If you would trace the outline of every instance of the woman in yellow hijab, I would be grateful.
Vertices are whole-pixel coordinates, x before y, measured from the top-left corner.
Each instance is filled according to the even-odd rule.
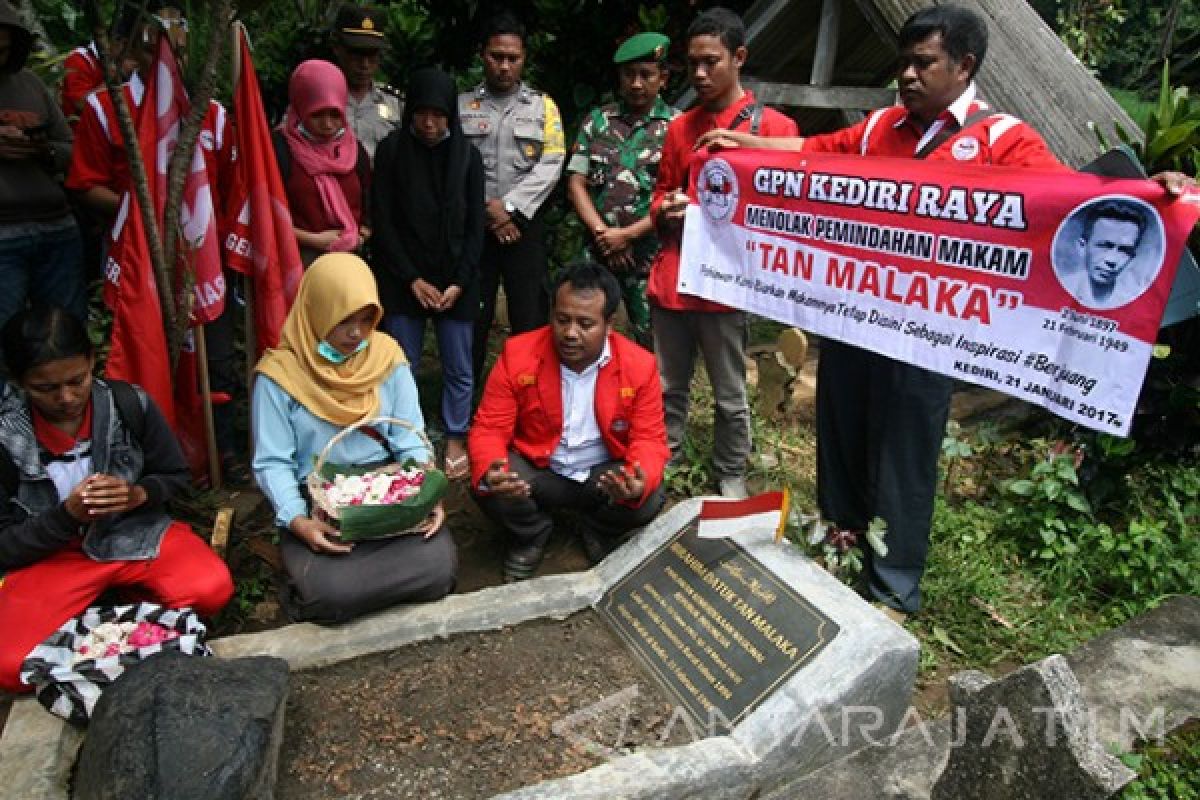
[[[281,531],[281,553],[289,581],[289,612],[298,620],[340,622],[396,603],[439,599],[454,587],[456,564],[455,546],[449,533],[442,531],[445,515],[440,503],[423,534],[351,544],[340,542],[335,528],[312,516],[301,486],[319,454],[333,437],[349,425],[379,416],[397,417],[423,429],[417,389],[402,350],[391,337],[376,330],[382,311],[373,275],[360,257],[338,252],[317,258],[306,272],[276,348],[265,353],[257,366],[252,406],[255,452],[253,467],[257,482],[273,505]],[[335,463],[366,464],[409,458],[428,463],[432,457],[420,437],[403,426],[381,424],[371,427],[378,437],[360,430],[335,444],[328,458]]]

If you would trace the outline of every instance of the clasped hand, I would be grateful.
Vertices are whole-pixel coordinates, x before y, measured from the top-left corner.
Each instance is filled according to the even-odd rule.
[[[144,488],[115,476],[99,473],[95,473],[83,480],[68,496],[64,502],[65,509],[73,518],[80,522],[89,522],[102,515],[126,513],[139,507],[147,501],[147,494]]]
[[[440,290],[424,279],[418,278],[411,283],[411,290],[422,307],[429,311],[439,312],[448,310],[456,303],[462,293],[461,287],[452,284],[444,290]]]
[[[353,550],[353,543],[341,541],[340,534],[333,526],[322,520],[311,517],[297,516],[288,526],[291,532],[315,553],[321,554],[342,555],[349,553]],[[419,534],[428,539],[435,535],[444,524],[446,515],[443,504],[439,501],[424,520],[409,533]]]

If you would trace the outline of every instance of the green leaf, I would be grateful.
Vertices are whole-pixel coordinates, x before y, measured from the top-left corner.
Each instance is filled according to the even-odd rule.
[[[1196,135],[1197,130],[1200,130],[1200,119],[1196,119],[1164,129],[1152,139],[1148,137],[1146,147],[1146,159],[1148,163],[1155,164],[1161,160],[1163,156],[1175,148],[1186,144],[1190,138]]]
[[[1012,493],[1021,496],[1030,496],[1033,492],[1034,488],[1034,484],[1031,480],[1025,479],[1011,481],[1006,488]]]
[[[935,624],[932,629],[932,633],[934,638],[947,649],[961,656],[967,655],[962,648],[952,640],[945,630]]]
[[[1090,514],[1092,509],[1086,497],[1076,492],[1068,492],[1066,495],[1067,504],[1071,508],[1082,513]]]

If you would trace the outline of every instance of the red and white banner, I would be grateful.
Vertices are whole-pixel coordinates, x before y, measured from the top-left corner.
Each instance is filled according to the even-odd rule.
[[[292,226],[292,222],[255,71],[244,28],[238,25],[241,66],[234,96],[234,105],[238,142],[234,184],[226,199],[227,231],[225,238],[226,257],[230,267],[253,277],[256,342],[257,355],[277,345],[282,326],[297,292],[303,268]]]
[[[1200,193],[1172,201],[1158,184],[1143,180],[1118,180],[1072,172],[936,164],[914,160],[733,150],[695,161],[693,203],[687,210],[678,289],[1019,397],[1081,424],[1108,433],[1127,434],[1183,244],[1200,214]]]
[[[222,270],[219,237],[210,178],[204,153],[204,141],[198,141],[193,151],[190,168],[185,180],[180,215],[180,260],[186,267],[176,273],[179,288],[192,284],[192,301],[182,306],[190,308],[192,324],[205,324],[219,318],[224,308],[226,287]],[[148,172],[153,164],[152,191],[156,204],[156,217],[162,224],[167,194],[169,162],[178,142],[181,127],[191,107],[175,55],[168,36],[160,36],[157,56],[152,69],[153,80],[147,82],[147,93],[142,109],[154,109],[156,140],[153,161],[146,162]],[[212,135],[202,129],[201,137]]]
[[[198,366],[192,334],[189,330],[172,378],[156,279],[138,204],[131,192],[126,192],[111,231],[112,242],[105,266],[104,300],[114,312],[111,349],[105,375],[141,385],[155,401],[174,430],[187,457],[194,478],[202,479],[207,471],[207,454],[202,401],[197,374]],[[190,310],[192,325],[209,323],[223,311],[225,291],[212,198],[202,146],[198,141],[185,185],[180,224],[184,235],[179,258],[188,267],[175,273],[179,287],[192,280],[194,301],[176,307],[180,315]],[[162,227],[167,189],[167,167],[189,105],[174,54],[164,35],[141,104],[137,110],[136,123],[138,140],[160,231]],[[186,281],[184,271],[193,273]]]

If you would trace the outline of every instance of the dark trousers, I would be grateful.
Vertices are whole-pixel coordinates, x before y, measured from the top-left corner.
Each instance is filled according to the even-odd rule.
[[[454,589],[457,566],[456,549],[451,532],[444,527],[428,540],[418,534],[356,543],[349,554],[317,554],[287,530],[280,530],[280,550],[288,581],[286,600],[287,612],[297,621],[339,623],[397,604],[438,600]]]
[[[864,530],[875,516],[887,522],[887,555],[879,558],[864,542],[866,587],[873,598],[912,614],[920,609],[919,583],[925,566],[938,473],[938,461],[948,415],[953,379],[833,340],[822,340],[818,370],[817,397],[817,488],[819,505],[825,518],[841,528]]]
[[[640,506],[635,508],[615,503],[596,484],[603,472],[620,467],[621,462],[607,462],[594,467],[585,482],[577,482],[561,476],[549,469],[538,469],[515,451],[509,451],[509,468],[531,485],[531,496],[526,498],[499,498],[483,495],[478,497],[480,506],[489,517],[512,535],[516,546],[545,546],[553,530],[552,512],[562,509],[577,512],[578,526],[612,543],[627,532],[650,522],[662,508],[666,497],[661,486]]]
[[[487,355],[487,343],[495,312],[498,287],[503,280],[511,332],[515,334],[529,331],[547,324],[549,311],[547,287],[547,260],[544,226],[539,217],[525,225],[519,242],[507,245],[499,243],[490,232],[485,233],[485,242],[481,258],[481,309],[475,323],[472,358],[476,386],[480,386]]]

